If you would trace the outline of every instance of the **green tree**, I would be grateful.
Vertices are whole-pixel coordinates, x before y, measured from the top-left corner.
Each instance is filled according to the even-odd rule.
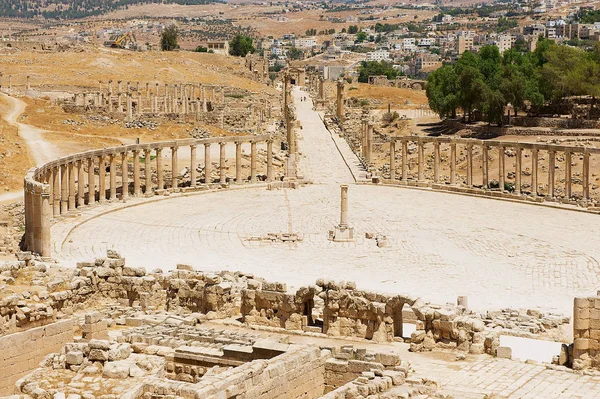
[[[178,34],[178,30],[175,25],[171,25],[165,28],[161,34],[161,40],[160,45],[162,51],[173,51],[179,47],[177,42]]]
[[[452,66],[446,65],[434,71],[428,76],[426,88],[426,93],[429,103],[431,109],[439,114],[440,118],[450,117],[455,118],[458,105],[457,94],[459,90],[458,83],[458,78]]]
[[[359,68],[359,74],[358,81],[364,83],[368,83],[369,76],[374,76],[385,75],[389,79],[393,79],[397,77],[399,73],[397,69],[393,68],[393,64],[389,62],[383,61],[378,62],[376,61],[363,61]]]
[[[287,52],[287,56],[289,59],[296,60],[301,60],[303,57],[303,52],[295,47],[291,47]]]
[[[350,25],[348,28],[348,33],[351,34],[357,34],[359,29],[357,25]]]
[[[358,43],[362,43],[367,38],[367,34],[366,33],[361,31],[362,32],[357,33],[356,36],[356,42]]]
[[[254,53],[255,51],[251,37],[238,34],[230,41],[229,46],[229,55],[244,57],[249,53]]]

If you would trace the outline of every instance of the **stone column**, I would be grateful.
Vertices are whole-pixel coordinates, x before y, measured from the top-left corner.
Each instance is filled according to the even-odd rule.
[[[372,162],[372,155],[373,133],[373,123],[368,121],[367,126],[367,135],[366,139],[367,143],[366,150],[366,162],[370,165]]]
[[[517,146],[515,150],[516,154],[515,179],[515,193],[520,194],[521,194],[521,185],[522,163],[522,148]]]
[[[197,148],[196,144],[191,144],[190,147],[191,160],[190,165],[191,170],[190,171],[190,186],[194,189],[197,185],[197,165],[198,167],[197,158]]]
[[[418,162],[418,181],[423,183],[424,179],[424,146],[423,141],[419,139],[417,142]]]
[[[120,114],[121,113],[123,112],[122,97],[122,93],[120,92],[118,92],[117,97],[117,110]]]
[[[101,203],[105,202],[106,198],[106,178],[105,159],[104,154],[103,154],[99,156],[99,202]]]
[[[60,173],[61,167],[54,167],[52,175],[53,195],[53,215],[56,216],[60,215],[61,211],[61,192],[60,177]]]
[[[321,76],[319,79],[319,85],[318,89],[319,93],[319,98],[320,100],[324,100],[325,99],[324,90],[324,80]]]
[[[466,148],[467,152],[467,184],[468,188],[473,186],[473,181],[472,177],[473,171],[473,145],[471,144],[467,144]]]
[[[89,157],[87,161],[88,165],[88,205],[91,205],[95,203],[95,179],[94,162],[93,157]]]
[[[44,258],[51,258],[51,236],[50,229],[51,225],[50,220],[51,216],[50,201],[50,195],[46,192],[41,192],[41,204],[39,225],[40,235],[40,246],[39,251],[40,255]]]
[[[436,141],[435,143],[434,141],[434,183],[438,183],[439,182],[440,170],[440,143]]]
[[[393,182],[396,178],[395,173],[395,169],[396,165],[395,160],[395,142],[392,138],[392,141],[390,141],[390,178]]]
[[[550,150],[552,151],[549,151],[549,156],[548,179],[548,195],[553,198],[555,195],[554,186],[555,188],[555,165],[556,155],[555,151]]]
[[[257,153],[256,148],[256,142],[252,141],[251,144],[251,175],[250,179],[252,183],[256,182],[256,177],[257,161],[256,157]]]
[[[135,149],[134,151],[133,149],[133,172],[134,190],[133,195],[136,197],[140,196],[141,192],[140,172],[140,168],[139,149]]]
[[[126,121],[130,122],[133,121],[132,102],[132,95],[131,93],[127,93],[127,112]]]
[[[347,228],[348,226],[348,185],[341,185],[341,206],[340,221],[340,225],[339,223],[340,228]]]
[[[210,150],[211,145],[210,143],[206,143],[204,144],[205,148],[204,162],[205,164],[205,184],[208,184],[207,185],[212,183],[211,170],[212,168]]]
[[[498,147],[499,165],[499,188],[502,193],[504,191],[505,175],[505,148],[504,146],[500,146]]]
[[[490,188],[489,187],[489,170],[488,165],[489,167],[488,145],[484,143],[482,146],[482,184],[484,189]]]
[[[456,182],[456,143],[450,143],[450,184],[455,186]]]
[[[144,151],[145,183],[145,193],[144,191],[146,197],[150,197],[154,195],[152,185],[152,179],[151,156],[151,149],[147,147]]]
[[[121,197],[123,201],[124,200],[128,199],[129,195],[129,184],[128,167],[128,163],[127,156],[128,158],[128,153],[129,152],[125,151],[121,153],[122,181],[122,193]]]
[[[344,85],[343,81],[339,81],[337,82],[336,107],[336,115],[340,122],[343,122],[344,116],[344,106],[343,102],[344,100],[343,95]]]
[[[163,190],[164,188],[164,178],[163,174],[162,155],[162,148],[156,148],[156,156],[157,178],[157,189],[159,190]]]
[[[236,142],[236,184],[241,184],[242,180],[242,167],[241,163],[242,159],[242,143],[240,142]]]
[[[572,198],[571,197],[571,175],[572,177],[571,170],[571,152],[567,150],[566,152],[565,150],[565,197],[568,199]]]
[[[30,183],[24,182],[24,215],[25,229],[24,242],[26,250],[32,250],[33,242],[33,225],[32,221],[33,215],[33,202],[32,200],[33,196]]]
[[[178,155],[177,150],[178,152],[178,148],[177,146],[173,146],[172,148],[171,146],[172,156],[172,175],[171,186],[174,190],[178,188]]]
[[[537,148],[533,148],[535,149],[532,149],[532,163],[531,186],[531,194],[535,196],[539,195],[538,194],[538,159],[539,151]]]
[[[405,182],[407,181],[407,175],[408,161],[407,156],[408,158],[408,142],[406,141],[402,141],[402,152],[401,165],[402,177],[402,181]]]
[[[116,190],[117,192],[116,181],[116,164],[117,166],[116,154],[112,153],[110,155],[109,153],[110,170],[109,175],[110,189],[109,191],[110,197],[109,197],[111,201],[115,201],[117,199]]]
[[[583,187],[583,196],[584,200],[588,200],[589,198],[589,178],[590,154],[586,149],[583,155],[583,169],[582,174],[583,174],[582,178],[583,182],[582,181]]]
[[[225,162],[226,158],[226,154],[225,149],[226,143],[222,142],[220,144],[219,142],[220,150],[219,170],[220,180],[220,184],[225,184],[226,182],[226,172],[225,174],[226,169]]]
[[[83,160],[79,160],[78,162],[77,160],[78,178],[77,203],[78,207],[81,207],[85,205],[85,185],[84,168],[84,164]]]
[[[68,166],[69,184],[68,191],[69,189],[68,205],[68,209],[70,210],[74,210],[75,208],[75,201],[76,187],[75,180],[74,163],[69,161]]]
[[[269,182],[273,180],[273,140],[269,139],[268,141],[267,139],[267,181],[270,181]]]

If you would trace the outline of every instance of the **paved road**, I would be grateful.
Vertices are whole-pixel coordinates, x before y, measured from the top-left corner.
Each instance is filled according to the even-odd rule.
[[[225,190],[146,204],[94,218],[78,226],[67,236],[70,229],[86,218],[122,205],[113,204],[86,210],[84,218],[64,220],[53,227],[55,257],[70,264],[103,255],[108,248],[118,249],[132,265],[154,268],[172,269],[179,263],[188,263],[202,269],[218,270],[223,269],[241,270],[271,279],[285,281],[292,286],[313,283],[319,277],[353,280],[362,288],[384,291],[410,293],[438,303],[454,302],[457,295],[468,295],[472,308],[533,307],[553,309],[570,315],[573,295],[592,295],[600,285],[600,250],[596,242],[600,232],[596,217],[588,214],[444,193],[378,186],[351,185],[350,190],[350,222],[355,228],[358,239],[353,243],[331,243],[327,238],[329,230],[339,222],[339,183],[351,183],[353,179],[329,135],[308,103],[297,101],[299,118],[302,122],[304,140],[300,143],[302,171],[316,183],[297,190],[268,191],[264,189]],[[287,244],[256,240],[270,233],[301,233],[303,242]],[[378,248],[374,240],[364,239],[366,232],[388,236],[390,247]]]

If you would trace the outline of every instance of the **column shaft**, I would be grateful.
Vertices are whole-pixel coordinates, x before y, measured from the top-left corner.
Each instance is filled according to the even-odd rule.
[[[92,157],[91,157],[87,159],[88,165],[88,205],[94,204],[95,202],[95,179],[94,162]]]
[[[122,191],[121,198],[124,200],[128,198],[129,196],[129,184],[128,167],[128,163],[127,156],[128,158],[128,154],[125,150],[125,152],[121,153],[121,158],[122,180]]]
[[[99,202],[104,202],[106,199],[106,171],[105,160],[104,155],[100,155],[102,156],[99,156]]]
[[[116,182],[116,166],[117,162],[116,158],[116,154],[110,154],[109,156],[110,166],[109,178],[110,186],[110,191],[109,189],[110,196],[110,200],[114,202],[117,198],[117,194],[116,196],[117,191]]]
[[[565,197],[568,199],[572,198],[571,197],[571,152],[566,150],[565,155]]]
[[[226,181],[226,171],[225,160],[226,160],[225,143],[219,143],[220,149],[220,171],[219,169],[220,175],[220,183],[225,185]]]
[[[69,175],[68,179],[69,183],[68,188],[69,193],[68,194],[68,209],[70,210],[74,210],[75,208],[75,199],[76,189],[75,178],[74,163],[69,161],[68,166],[68,175]]]
[[[190,186],[192,187],[196,187],[197,185],[197,155],[196,150],[197,152],[197,146],[195,145],[191,145],[190,148],[191,159],[190,166],[191,170],[190,171]]]
[[[466,148],[467,152],[467,184],[468,188],[473,186],[473,181],[472,177],[473,171],[473,146],[469,143]]]
[[[440,170],[440,143],[438,142],[434,142],[434,183],[438,183],[439,182]]]
[[[556,155],[555,151],[549,151],[549,156],[548,179],[548,196],[552,198],[553,197],[555,196],[555,167]]]
[[[139,150],[137,149],[133,151],[133,164],[134,172],[133,170],[134,192],[134,196],[139,196],[141,193],[140,171],[140,167]]]
[[[164,188],[163,163],[162,165],[162,148],[157,148],[156,151],[156,156],[157,178],[157,189],[159,190],[163,190]]]
[[[256,142],[251,142],[251,174],[250,179],[252,183],[256,182],[256,171],[257,167],[256,162]]]
[[[56,216],[60,215],[61,211],[61,193],[60,176],[60,172],[61,168],[56,166],[53,170],[52,178],[53,190],[53,215]]]
[[[499,187],[500,191],[504,191],[505,175],[505,147],[499,145],[498,149],[498,153],[499,159],[498,158],[499,166]]]
[[[515,176],[515,193],[520,194],[521,194],[521,185],[522,163],[522,148],[518,146],[515,150],[516,154]]]
[[[539,195],[538,194],[538,160],[539,150],[534,148],[533,150],[532,148],[532,163],[531,186],[531,194],[535,196]]]
[[[489,163],[488,148],[487,144],[483,144],[482,147],[482,184],[484,189],[490,188],[489,187]]]
[[[77,200],[77,204],[79,208],[85,205],[85,187],[84,166],[84,162],[83,160],[79,160],[78,162],[77,160],[78,178]]]
[[[267,181],[272,181],[273,179],[273,141],[268,139],[267,144]]]
[[[589,199],[589,174],[590,156],[589,152],[585,151],[583,155],[584,159],[583,160],[583,183],[582,181],[583,187],[583,197],[585,200]]]
[[[450,184],[455,186],[456,182],[456,143],[450,143]]]
[[[172,189],[177,189],[178,185],[178,155],[177,150],[178,152],[178,147],[173,147],[171,148],[172,152],[172,178],[171,183]]]
[[[418,181],[420,182],[424,181],[424,145],[423,143],[420,139],[417,144],[418,156]]]
[[[395,141],[391,140],[393,141],[390,141],[390,178],[392,181],[395,180]]]
[[[402,152],[401,163],[402,181],[406,182],[407,181],[408,163],[408,142],[406,141],[402,141]]]

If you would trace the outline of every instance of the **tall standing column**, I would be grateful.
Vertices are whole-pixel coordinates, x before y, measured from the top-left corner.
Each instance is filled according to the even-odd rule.
[[[156,148],[156,157],[157,179],[157,189],[159,190],[163,190],[164,188],[164,175],[163,171],[162,154],[162,148]]]
[[[144,192],[146,197],[150,197],[154,195],[152,185],[152,178],[151,155],[151,149],[147,147],[144,151],[144,156],[145,164],[144,162],[145,172],[145,190]]]
[[[24,242],[26,250],[32,250],[34,238],[33,237],[33,196],[30,183],[25,182],[24,187],[24,215],[25,229]]]
[[[440,143],[436,141],[435,143],[434,141],[434,183],[439,183],[440,171]]]
[[[372,156],[373,134],[373,123],[368,121],[367,126],[367,145],[366,150],[367,148],[366,155],[366,162],[370,165],[372,162]]]
[[[555,151],[550,150],[552,151],[549,151],[549,156],[548,179],[548,196],[552,198],[555,196],[555,169],[556,155]]]
[[[220,144],[219,142],[220,150],[219,171],[220,179],[220,183],[225,185],[226,181],[226,172],[225,174],[226,168],[225,162],[226,158],[226,151],[225,153],[226,147],[226,143],[222,142]]]
[[[73,210],[75,207],[75,189],[76,191],[75,182],[75,178],[74,167],[73,162],[69,162],[67,165],[68,171],[68,210]]]
[[[178,152],[177,154],[178,148],[179,147],[175,146],[171,147],[172,155],[172,176],[171,185],[172,189],[177,189],[178,185]]]
[[[78,162],[77,160],[78,180],[77,201],[78,207],[81,207],[85,205],[85,185],[84,166],[84,162],[83,160],[79,160]]]
[[[515,150],[516,154],[515,179],[515,193],[520,194],[521,194],[521,185],[522,163],[522,148],[517,146]]]
[[[505,148],[504,146],[500,146],[498,147],[499,165],[499,188],[502,193],[504,191],[505,181]]]
[[[140,196],[141,192],[140,172],[140,168],[139,149],[135,149],[134,151],[133,149],[133,171],[134,193],[133,193],[135,197],[136,197]]]
[[[589,172],[590,158],[590,154],[586,149],[583,155],[583,174],[582,178],[583,182],[582,181],[583,187],[583,196],[584,200],[588,200],[589,198]]]
[[[340,122],[343,122],[344,116],[344,106],[343,102],[344,100],[343,96],[344,84],[341,80],[337,82],[336,109],[336,115]]]
[[[489,162],[488,149],[488,145],[484,143],[483,145],[482,143],[482,184],[484,189],[490,188],[489,187]]]
[[[236,142],[236,184],[241,184],[242,180],[242,167],[241,163],[242,159],[242,143],[240,142]]]
[[[390,141],[390,178],[393,182],[395,179],[395,166],[396,168],[395,161],[395,142],[392,138],[392,141]]]
[[[197,155],[196,150],[197,152],[197,146],[194,144],[190,146],[191,161],[190,164],[191,171],[190,169],[190,186],[194,188],[195,187],[197,186]]]
[[[117,166],[116,154],[112,153],[109,155],[110,169],[109,175],[110,189],[109,191],[110,195],[110,200],[114,202],[117,198],[116,191],[117,193],[116,180],[116,164]]]
[[[204,160],[205,166],[205,184],[208,184],[207,185],[212,183],[212,176],[211,178],[212,168],[210,150],[211,145],[210,143],[206,143],[204,144],[205,148]]]
[[[339,227],[343,229],[348,227],[348,185],[341,185],[341,207],[340,222]]]
[[[87,159],[88,175],[87,182],[88,180],[88,196],[87,194],[88,201],[88,205],[91,205],[95,203],[95,195],[96,191],[95,186],[95,168],[93,156]]]
[[[407,175],[408,161],[407,156],[408,158],[408,142],[406,141],[402,141],[402,148],[401,153],[402,151],[401,163],[402,181],[405,182],[407,181]]]
[[[472,188],[473,184],[473,178],[472,180],[473,172],[473,145],[471,144],[467,144],[466,148],[467,152],[467,186]]]
[[[568,149],[566,152],[565,150],[565,197],[568,199],[572,198],[571,197],[571,175],[572,177],[571,170],[571,153]]]
[[[533,148],[535,149],[532,149],[532,163],[531,186],[531,194],[535,196],[539,195],[538,194],[538,159],[539,151],[537,148]],[[554,173],[553,170],[552,173]]]
[[[319,79],[318,92],[319,90],[319,98],[320,100],[324,100],[325,99],[324,94],[324,80],[321,76]]]
[[[455,186],[456,182],[456,143],[450,143],[450,184]]]
[[[131,93],[127,93],[127,121],[129,122],[133,121],[132,101],[132,95]]]
[[[424,143],[419,139],[417,143],[418,161],[418,181],[423,183],[424,179]]]
[[[121,196],[122,200],[124,200],[128,199],[129,195],[129,182],[128,167],[128,163],[127,156],[128,158],[128,153],[129,152],[125,151],[121,153],[121,158],[122,180],[122,192]]]
[[[40,231],[40,246],[39,250],[40,254],[43,258],[51,258],[51,245],[50,226],[51,228],[50,219],[51,217],[50,196],[48,192],[41,192],[41,203],[39,227]]]
[[[105,202],[106,198],[106,171],[105,158],[104,154],[103,154],[99,156],[99,202],[101,203]]]
[[[257,163],[256,154],[257,156],[256,146],[256,142],[252,141],[251,144],[251,174],[250,179],[252,183],[256,182],[256,172],[257,166],[256,161]]]
[[[270,181],[269,182],[273,180],[273,140],[269,139],[268,141],[267,139],[267,181]]]
[[[54,167],[52,176],[53,192],[53,215],[56,216],[60,215],[61,211],[61,194],[60,175],[61,167]]]

